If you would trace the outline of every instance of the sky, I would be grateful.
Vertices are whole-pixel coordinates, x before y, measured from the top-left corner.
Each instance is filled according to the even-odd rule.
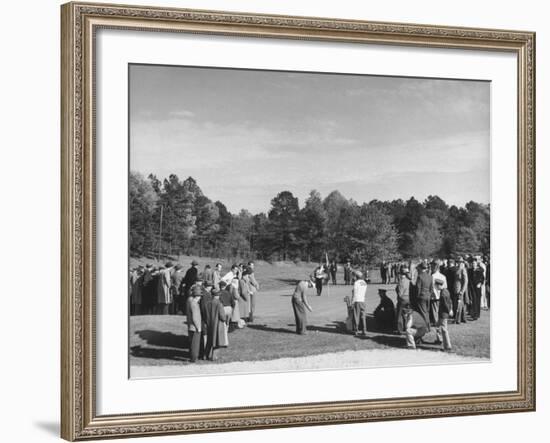
[[[160,180],[174,173],[182,180],[192,175],[207,197],[214,201],[221,200],[233,214],[245,208],[253,213],[269,211],[271,199],[279,192],[288,190],[298,197],[301,207],[312,189],[317,189],[324,197],[334,189],[360,203],[374,199],[385,200],[416,198],[421,201],[429,195],[438,195],[448,203],[462,206],[470,200],[489,204],[490,193],[490,83],[483,81],[409,78],[343,74],[267,71],[147,65],[130,65],[130,169],[146,176],[153,172]]]

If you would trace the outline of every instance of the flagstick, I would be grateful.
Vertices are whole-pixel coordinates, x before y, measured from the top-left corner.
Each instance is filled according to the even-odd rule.
[[[328,255],[325,251],[326,264],[327,272],[327,296],[330,297],[330,284],[331,286],[330,277],[330,273],[329,266]]]

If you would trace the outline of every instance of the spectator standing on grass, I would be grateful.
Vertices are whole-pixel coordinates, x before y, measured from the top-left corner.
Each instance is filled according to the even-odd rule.
[[[333,285],[337,285],[336,274],[337,276],[337,264],[335,260],[332,260],[331,264],[330,265],[329,270],[332,282]]]
[[[312,309],[308,302],[306,294],[308,288],[313,288],[315,284],[313,280],[311,279],[307,281],[300,281],[296,286],[291,301],[295,318],[296,332],[298,335],[302,335],[306,334],[307,326],[307,313],[306,309],[312,313]]]
[[[213,280],[214,288],[219,289],[220,289],[220,283],[222,278],[221,274],[222,270],[222,266],[221,263],[217,263],[213,272]]]
[[[240,306],[239,285],[239,281],[237,277],[235,277],[226,288],[229,291],[233,298],[233,307],[231,319],[231,323],[235,325],[239,329],[244,327],[246,325],[244,319],[241,319],[240,312]]]
[[[382,261],[380,268],[380,273],[382,285],[386,283],[386,265],[385,261]]]
[[[398,284],[396,287],[397,301],[396,324],[396,330],[400,333],[404,333],[406,328],[406,314],[411,308],[409,293],[410,287],[410,278],[408,266],[404,265],[400,269],[400,279]]]
[[[210,310],[210,305],[212,301],[212,296],[211,294],[212,286],[206,285],[200,286],[196,285],[197,288],[200,288],[201,292],[201,296],[199,304],[200,308],[202,324],[201,327],[201,338],[199,354],[199,358],[203,359],[207,359],[206,350],[208,328],[210,320],[209,316]]]
[[[226,316],[225,326],[226,332],[225,330],[226,337],[230,330],[235,302],[233,295],[230,291],[228,286],[224,282],[220,282],[220,291],[219,298],[224,308],[224,312]]]
[[[207,338],[205,354],[207,360],[216,360],[215,351],[221,347],[227,347],[228,344],[225,326],[226,317],[223,305],[220,300],[220,290],[213,288],[211,295],[212,296],[207,315]]]
[[[452,347],[448,327],[448,319],[453,314],[451,297],[448,289],[444,287],[444,281],[440,279],[437,279],[433,282],[440,294],[439,298],[438,321],[436,332],[437,336],[436,344],[442,344],[445,351],[451,351]]]
[[[180,312],[184,313],[183,296],[183,290],[182,283],[184,278],[184,274],[182,270],[182,267],[179,263],[174,266],[174,271],[171,275],[171,288],[173,304],[172,305],[172,314],[177,314]]]
[[[138,268],[132,270],[130,277],[131,311],[131,315],[141,315],[142,311],[141,307],[142,305],[143,281],[143,266],[140,265]]]
[[[466,307],[467,312],[472,319],[475,315],[475,309],[474,303],[476,302],[475,297],[475,288],[473,280],[474,264],[474,258],[472,255],[468,255],[465,264],[468,277],[468,282],[466,294],[464,298],[464,303]]]
[[[344,279],[345,285],[350,285],[351,283],[351,281],[352,269],[350,260],[347,260],[346,264],[344,266]]]
[[[147,264],[144,271],[143,280],[142,303],[142,313],[145,315],[152,315],[155,303],[156,297],[156,280],[154,276],[154,269],[151,264]]]
[[[186,272],[185,277],[184,275],[185,293],[185,297],[188,297],[190,293],[192,287],[196,282],[197,281],[199,276],[198,273],[198,268],[197,270],[198,263],[196,260],[192,260],[191,265],[191,266]]]
[[[429,316],[430,302],[433,291],[433,283],[432,276],[427,271],[427,265],[423,260],[419,266],[419,273],[416,282],[416,293],[413,302],[413,308],[423,316],[428,326],[429,331]]]
[[[352,332],[355,334],[359,334],[366,335],[367,330],[366,319],[366,300],[367,284],[363,277],[362,271],[355,271],[356,280],[353,286],[351,302],[353,311],[352,324]]]
[[[205,285],[214,286],[214,273],[210,265],[211,264],[206,264],[202,274],[202,278]]]
[[[487,300],[486,287],[485,281],[487,277],[487,266],[481,256],[478,256],[476,259],[479,267],[482,269],[484,282],[481,286],[481,292],[480,309],[485,310],[489,309],[488,308],[488,304]]]
[[[317,296],[321,296],[323,288],[323,283],[327,275],[325,271],[325,268],[323,264],[319,264],[319,265],[316,269],[315,267],[314,273],[315,285],[317,293]]]
[[[481,307],[481,302],[483,294],[482,288],[483,288],[485,281],[484,271],[480,266],[478,261],[473,261],[472,280],[472,289],[473,291],[471,316],[472,320],[476,320],[480,317]]]
[[[433,282],[433,289],[431,294],[430,305],[430,321],[435,327],[439,321],[439,313],[438,315],[440,292],[440,288],[434,284],[436,280],[441,280],[443,288],[447,289],[447,280],[444,274],[440,272],[440,262],[437,260],[433,260],[430,265],[431,269],[431,274]]]
[[[244,270],[241,277],[238,281],[238,288],[239,299],[238,301],[240,318],[245,321],[250,321],[250,303],[252,288],[250,283],[248,270]]]
[[[159,272],[159,276],[157,290],[157,315],[168,315],[170,312],[170,307],[172,303],[171,282],[171,274],[173,267],[172,262],[167,262],[163,268]]]
[[[255,277],[255,265],[253,261],[249,261],[246,270],[248,274],[248,278],[250,287],[250,309],[249,322],[254,322],[254,317],[256,302],[256,298],[258,293],[260,289],[260,286]]]
[[[232,284],[232,283],[236,278],[238,281],[239,268],[237,264],[233,264],[231,267],[230,271],[225,274],[222,278],[221,280],[225,282],[228,285]]]
[[[459,257],[457,261],[457,265],[454,267],[452,295],[453,299],[453,310],[455,313],[455,324],[466,323],[465,302],[465,298],[467,293],[468,283],[468,277],[463,258]]]
[[[188,333],[190,360],[192,362],[196,362],[199,356],[201,339],[202,320],[201,315],[199,302],[202,294],[202,291],[200,287],[195,287],[190,293],[190,295],[187,300],[186,307],[187,317]]]
[[[390,275],[391,271],[391,267],[389,262],[388,261],[385,265],[385,284],[390,284],[391,282]]]

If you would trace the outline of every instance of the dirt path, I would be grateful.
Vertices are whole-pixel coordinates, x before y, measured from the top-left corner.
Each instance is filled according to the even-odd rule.
[[[331,369],[335,367],[334,362],[338,362],[338,369],[367,368],[441,364],[475,363],[484,362],[488,360],[462,356],[442,352],[438,353],[424,350],[390,349],[374,350],[348,351],[296,358],[284,358],[273,360],[250,362],[235,362],[214,364],[174,365],[158,367],[138,366],[131,368],[131,378],[170,377],[192,375],[199,375],[280,372],[326,369]]]

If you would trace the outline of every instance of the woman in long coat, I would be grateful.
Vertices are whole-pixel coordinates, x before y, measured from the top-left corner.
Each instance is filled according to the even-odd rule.
[[[208,307],[207,322],[207,340],[205,353],[208,360],[215,360],[215,350],[220,347],[226,347],[228,343],[225,333],[225,326],[226,317],[223,304],[220,302],[219,291],[215,289],[212,293],[213,297]]]
[[[431,295],[433,291],[433,277],[428,273],[426,264],[422,262],[419,267],[419,273],[416,282],[416,295],[413,308],[423,316],[428,326],[429,331],[429,310]]]
[[[250,294],[252,290],[250,285],[248,273],[245,269],[239,281],[239,298],[238,303],[240,318],[244,320],[248,319],[250,312],[250,307],[249,303],[250,299]]]

